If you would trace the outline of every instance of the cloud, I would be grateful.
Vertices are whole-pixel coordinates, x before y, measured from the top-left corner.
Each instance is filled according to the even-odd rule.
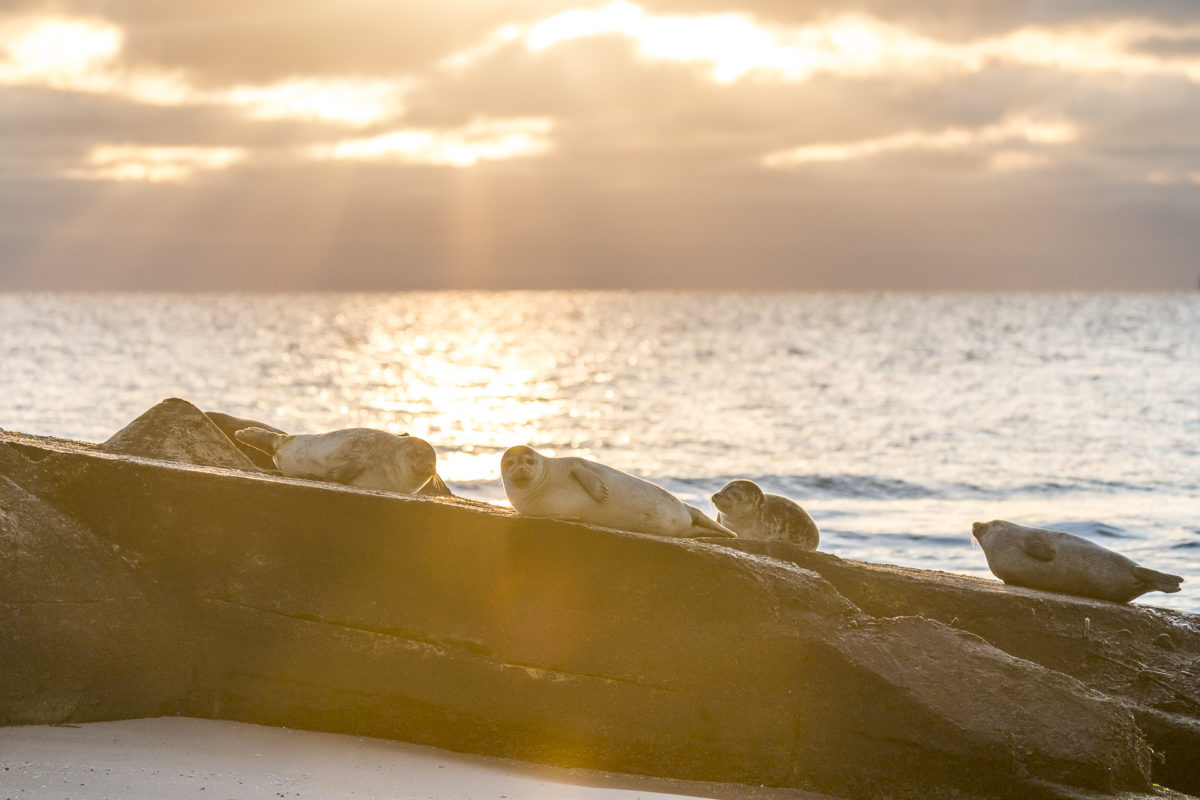
[[[560,0],[470,0],[466,2],[388,2],[381,0],[162,0],[59,0],[39,5],[60,15],[105,18],[126,32],[125,52],[130,64],[142,68],[182,73],[196,86],[226,86],[237,83],[272,84],[302,76],[349,80],[365,76],[387,76],[415,71],[436,62],[442,55],[467,46],[501,25],[535,19],[568,5]]]
[[[1161,59],[1139,51],[1137,45],[1152,36],[1165,40],[1192,40],[1200,31],[1144,22],[1120,21],[1079,30],[1058,30],[1026,26],[1000,36],[953,43],[917,34],[902,27],[862,15],[845,14],[793,27],[766,26],[744,13],[703,16],[655,16],[636,5],[620,0],[596,9],[573,9],[535,23],[522,34],[525,45],[535,52],[585,37],[617,35],[633,39],[642,58],[690,63],[706,67],[716,82],[728,83],[750,75],[786,81],[804,81],[823,73],[856,78],[904,74],[914,78],[979,71],[996,64],[1028,65],[1072,72],[1129,75],[1175,75],[1200,82],[1200,58]]]
[[[319,160],[395,161],[416,164],[463,167],[475,165],[481,161],[502,160],[544,154],[551,146],[548,136],[553,128],[552,122],[544,118],[525,119],[479,119],[459,128],[450,130],[404,129],[366,138],[342,140],[331,145],[323,145],[310,149],[310,155]]]
[[[1190,0],[956,0],[949,2],[942,0],[749,0],[743,3],[724,0],[643,0],[642,6],[657,13],[693,15],[737,11],[750,15],[765,24],[793,27],[807,25],[845,14],[868,16],[930,37],[957,42],[1000,36],[1024,27],[1037,26],[1058,28],[1089,25],[1093,23],[1135,19],[1157,21],[1168,26],[1200,24],[1200,6]]]
[[[254,117],[328,120],[354,126],[367,125],[402,113],[402,97],[408,86],[402,81],[313,77],[260,85],[237,84],[213,89],[193,85],[183,73],[143,67],[131,67],[122,62],[125,32],[105,20],[46,16],[4,20],[0,27],[0,86],[42,88],[57,91],[103,95],[146,105],[171,106],[224,105],[239,108]]]
[[[529,0],[399,4],[370,0],[60,0],[0,13],[0,200],[20,211],[0,222],[0,286],[83,285],[287,288],[512,287],[726,286],[912,288],[1018,285],[1115,285],[1143,267],[1155,287],[1194,282],[1200,111],[1200,24],[1193,3],[1041,0],[845,0],[642,0]]]
[[[979,128],[948,128],[932,132],[910,130],[878,138],[846,143],[809,145],[770,153],[763,157],[762,164],[770,168],[791,168],[813,163],[826,163],[857,160],[893,153],[917,152],[957,152],[997,146],[1009,147],[1017,143],[1033,145],[1059,145],[1076,141],[1080,135],[1077,126],[1069,122],[1013,117]],[[1009,150],[996,164],[1010,169],[1020,163],[1030,167],[1034,162],[1028,158],[1016,159]]]
[[[226,169],[245,158],[245,152],[237,148],[155,147],[116,145],[99,145],[91,149],[86,158],[85,166],[64,170],[65,177],[88,180],[132,181],[156,183],[185,181],[202,172]]]

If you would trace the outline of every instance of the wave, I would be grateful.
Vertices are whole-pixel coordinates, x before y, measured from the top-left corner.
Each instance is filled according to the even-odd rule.
[[[663,485],[674,484],[695,492],[705,492],[709,494],[718,490],[731,480],[742,478],[754,481],[766,492],[792,497],[838,497],[866,499],[915,499],[942,496],[942,491],[936,487],[924,486],[897,479],[871,475],[842,475],[783,475],[723,476],[712,478],[666,478],[660,481]]]
[[[971,542],[970,533],[965,530],[960,534],[923,534],[908,532],[868,532],[821,526],[821,538],[827,544],[839,541],[849,541],[867,543],[880,543],[886,540],[890,548],[905,548],[912,545],[917,549],[929,547],[960,549]]]
[[[1101,521],[1087,520],[1080,520],[1048,523],[1042,527],[1065,532],[1091,539],[1097,538],[1104,539],[1136,539],[1140,537],[1121,527],[1110,525]]]
[[[1035,496],[1053,496],[1078,493],[1096,493],[1108,495],[1171,493],[1186,491],[1186,487],[1164,483],[1135,483],[1077,478],[1007,485],[986,485],[964,482],[943,483],[935,482],[919,482],[875,474],[813,474],[807,475],[762,474],[699,478],[664,477],[651,479],[667,487],[676,486],[690,492],[711,494],[731,480],[742,478],[754,481],[766,492],[795,498],[904,500],[933,499],[951,500],[994,499]]]

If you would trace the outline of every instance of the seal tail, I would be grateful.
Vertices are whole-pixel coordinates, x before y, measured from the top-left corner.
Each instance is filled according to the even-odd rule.
[[[283,434],[275,433],[262,428],[250,427],[235,431],[234,436],[237,440],[265,453],[274,456],[281,443],[288,437]]]
[[[1168,593],[1180,592],[1183,577],[1160,572],[1140,566],[1134,569],[1134,576],[1139,580],[1151,586],[1156,590]]]

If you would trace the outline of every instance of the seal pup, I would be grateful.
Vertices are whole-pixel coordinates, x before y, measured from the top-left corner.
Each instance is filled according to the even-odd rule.
[[[815,550],[819,542],[819,530],[813,519],[799,504],[784,496],[764,493],[755,482],[744,479],[732,480],[710,498],[718,511],[717,521],[735,532],[741,537],[749,539],[788,542],[808,550]]]
[[[435,473],[436,455],[432,446],[422,439],[405,435],[399,436],[380,430],[361,428],[343,429],[322,434],[294,435],[276,433],[262,428],[251,427],[234,432],[237,439],[270,455],[282,474],[289,477],[331,481],[357,487],[406,494],[415,494],[428,484]]]
[[[514,509],[520,514],[581,522],[622,530],[671,537],[693,538],[708,536],[736,537],[735,533],[707,516],[700,510],[683,502],[660,486],[599,463],[575,457],[547,457],[526,446],[514,446],[506,450],[501,459],[501,476],[506,493]]]
[[[1006,584],[1125,603],[1149,591],[1178,592],[1183,578],[1140,566],[1128,558],[1079,536],[1060,531],[1027,527],[1002,520],[987,522],[975,522],[971,532],[983,550],[990,570]]]

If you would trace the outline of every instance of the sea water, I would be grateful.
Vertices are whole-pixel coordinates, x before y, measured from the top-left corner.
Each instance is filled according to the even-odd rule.
[[[457,494],[504,505],[498,460],[505,447],[525,443],[548,455],[578,455],[645,477],[715,515],[708,497],[732,478],[745,477],[805,505],[821,528],[821,549],[850,558],[988,576],[984,554],[971,546],[971,522],[1000,518],[1077,533],[1154,568],[1185,576],[1182,593],[1146,595],[1140,602],[1200,612],[1200,294],[773,294],[516,292],[244,295],[0,294],[0,428],[100,442],[167,396],[301,433],[364,425],[426,437],[438,451],[439,471]]]

